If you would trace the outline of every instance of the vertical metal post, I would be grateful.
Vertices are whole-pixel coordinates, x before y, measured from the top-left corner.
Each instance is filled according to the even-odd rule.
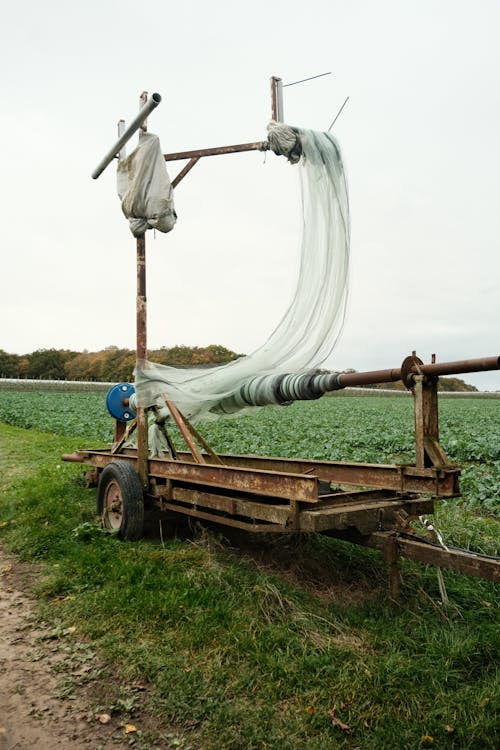
[[[114,437],[112,451],[117,445],[122,443],[127,429],[127,423],[116,418],[114,421]],[[125,120],[120,119],[117,124],[117,128],[118,138],[120,139],[125,131]],[[120,161],[126,158],[126,145],[124,144],[121,148],[118,154],[118,158]]]
[[[415,413],[415,429],[416,463],[417,468],[425,468],[433,466],[444,465],[449,463],[448,459],[439,442],[439,433],[437,376],[427,376],[420,374],[414,376],[414,385],[413,389]]]
[[[136,366],[143,366],[143,362],[147,357],[147,309],[146,286],[146,247],[145,234],[137,238],[137,289],[136,312]],[[148,489],[148,434],[147,411],[144,407],[138,407],[137,412],[137,471],[144,488]],[[142,107],[147,99],[147,92],[142,92],[140,99],[140,107]],[[147,123],[145,120],[141,127],[143,131],[147,132]]]
[[[139,109],[142,109],[146,104],[148,97],[148,93],[147,91],[143,91],[140,96],[140,100]],[[143,132],[147,132],[147,120],[144,120],[140,127]]]
[[[271,79],[271,96],[272,116],[272,120],[279,122],[284,122],[283,101],[283,86],[281,78],[274,76]]]
[[[147,357],[147,310],[146,287],[146,249],[145,234],[137,238],[137,293],[136,316],[136,366],[143,366],[143,362]],[[142,407],[137,407],[137,471],[144,487],[148,487],[148,435],[147,410]]]
[[[118,122],[118,138],[122,137],[125,131],[125,120],[121,119]],[[120,150],[119,153],[119,160],[125,159],[126,157],[126,145],[124,144]]]

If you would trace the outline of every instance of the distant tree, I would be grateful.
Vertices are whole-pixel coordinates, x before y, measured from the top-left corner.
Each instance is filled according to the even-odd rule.
[[[90,352],[77,354],[74,358],[67,362],[66,367],[66,377],[68,380],[83,381],[99,381],[103,379],[101,374],[106,355],[104,350],[99,352]]]
[[[242,355],[239,355],[223,346],[214,344],[205,347],[210,359],[215,363],[222,363],[232,361]]]
[[[179,345],[169,348],[165,347],[155,350],[151,350],[148,355],[150,360],[165,365],[181,367],[210,365],[232,361],[240,356],[234,352],[220,345],[213,344],[206,347],[191,347],[184,345]]]
[[[30,362],[30,358],[29,360],[30,355],[25,355],[20,357],[19,366],[19,373],[18,377],[23,378],[28,378],[29,376]]]
[[[135,362],[135,354],[131,350],[125,349],[111,348],[109,347],[105,350],[106,356],[102,365],[100,380],[112,382],[116,381],[129,381],[132,379]]]
[[[54,349],[39,349],[28,356],[29,364],[28,377],[44,379],[65,379],[65,365],[66,357],[62,351]]]
[[[438,390],[442,391],[465,392],[476,392],[479,390],[472,385],[468,384],[461,379],[454,377],[441,377],[438,382]]]
[[[0,349],[0,377],[28,377],[40,379],[63,379],[75,381],[98,381],[111,382],[132,381],[135,362],[135,351],[111,345],[102,350],[95,352],[84,351],[80,353],[70,350],[40,349],[23,356],[9,354]],[[207,366],[231,361],[241,356],[220,345],[213,344],[206,347],[192,347],[181,345],[149,351],[148,356],[151,361],[172,366]]]
[[[20,356],[15,354],[10,354],[0,349],[0,377],[11,378],[15,378],[20,377]]]

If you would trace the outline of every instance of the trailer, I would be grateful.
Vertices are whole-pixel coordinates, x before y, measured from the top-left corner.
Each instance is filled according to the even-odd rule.
[[[460,497],[460,467],[450,462],[439,441],[438,376],[500,369],[500,356],[449,362],[423,363],[413,351],[398,368],[368,372],[309,376],[303,398],[315,398],[346,387],[401,381],[413,395],[414,413],[415,457],[411,464],[373,464],[247,455],[222,455],[215,452],[169,398],[164,398],[169,423],[176,425],[185,445],[185,451],[176,450],[163,419],[161,426],[168,448],[163,455],[150,456],[148,441],[148,409],[138,406],[134,412],[131,403],[135,388],[127,382],[114,386],[107,395],[107,406],[115,421],[113,444],[107,449],[81,449],[61,459],[86,465],[87,485],[97,487],[97,510],[104,526],[128,541],[142,537],[145,515],[153,509],[177,517],[192,518],[255,533],[321,533],[382,550],[390,568],[391,593],[397,596],[399,557],[403,557],[477,576],[500,581],[500,559],[446,547],[436,532],[429,538],[417,538],[410,527],[413,519],[433,513],[436,500]],[[137,361],[145,360],[147,351],[146,318],[146,246],[144,234],[137,238]],[[266,142],[258,142],[164,155],[166,161],[189,160],[171,184],[175,187],[202,157],[252,150],[266,150]],[[143,94],[141,111],[127,131],[121,126],[120,137],[91,176],[98,177],[139,126],[144,128],[147,115],[162,101],[157,93],[149,99]],[[280,114],[280,78],[271,79],[273,117],[277,120]],[[127,447],[132,434],[136,435],[136,447]]]

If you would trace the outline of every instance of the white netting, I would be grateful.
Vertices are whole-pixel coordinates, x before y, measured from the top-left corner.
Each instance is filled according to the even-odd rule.
[[[248,401],[240,401],[238,394],[244,389],[254,391],[253,404],[275,403],[271,395],[259,394],[258,385],[261,375],[309,372],[322,364],[332,351],[343,326],[348,288],[349,240],[349,211],[346,179],[339,147],[331,134],[307,130],[297,130],[302,152],[299,167],[301,179],[303,224],[300,273],[295,295],[283,318],[265,343],[253,353],[227,364],[211,368],[176,368],[142,361],[135,372],[138,405],[153,406],[164,393],[173,401],[185,416],[194,421],[215,417],[221,412],[247,407]],[[237,407],[229,409],[220,408],[228,403]]]

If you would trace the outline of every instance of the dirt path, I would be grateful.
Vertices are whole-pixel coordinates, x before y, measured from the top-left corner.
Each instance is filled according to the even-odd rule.
[[[96,664],[89,644],[78,643],[77,634],[69,630],[55,633],[40,627],[35,620],[36,603],[29,591],[37,572],[35,567],[17,561],[9,557],[0,549],[0,750],[55,750],[60,747],[66,750],[103,750],[110,748],[150,747],[161,748],[161,744],[145,744],[139,733],[117,717],[97,713],[91,709],[89,677]]]

